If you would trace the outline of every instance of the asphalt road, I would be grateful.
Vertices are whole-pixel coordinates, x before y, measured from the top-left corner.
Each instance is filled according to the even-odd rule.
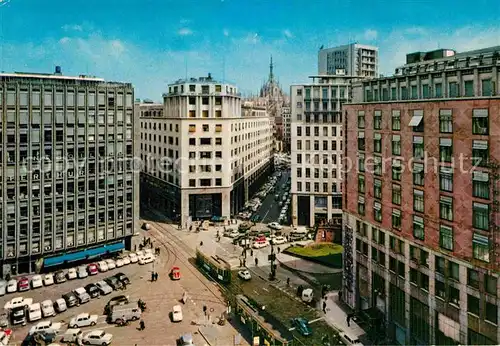
[[[277,204],[281,201],[283,194],[285,191],[284,187],[287,180],[290,175],[290,170],[283,170],[281,179],[275,184],[276,192],[268,194],[262,202],[262,204],[256,214],[259,216],[259,222],[263,223],[278,222],[279,216],[282,208]],[[275,194],[279,194],[280,198],[279,200],[275,200]],[[289,206],[288,214],[291,212],[291,206]]]

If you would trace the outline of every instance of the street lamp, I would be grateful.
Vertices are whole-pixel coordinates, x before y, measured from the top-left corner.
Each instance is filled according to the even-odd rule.
[[[268,257],[268,259],[271,263],[271,270],[269,278],[271,280],[275,280],[276,278],[276,267],[275,263],[276,255],[274,252],[274,247],[272,239],[272,236],[270,242],[271,248],[271,253]],[[272,231],[271,234],[272,235],[274,234],[274,231]]]

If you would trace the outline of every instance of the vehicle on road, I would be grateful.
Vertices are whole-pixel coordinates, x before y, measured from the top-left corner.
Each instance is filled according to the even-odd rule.
[[[75,306],[79,303],[78,299],[74,293],[73,292],[69,292],[63,295],[62,296],[62,297],[66,302],[67,307],[71,307]]]
[[[91,275],[95,275],[99,273],[99,269],[97,265],[98,264],[92,263],[87,265],[87,270],[90,276]]]
[[[43,345],[51,345],[49,346],[58,345],[53,343],[56,339],[58,335],[54,332],[50,330],[46,331],[40,330],[42,331],[35,332],[32,334],[28,334],[21,344],[22,346]]]
[[[301,317],[297,318],[293,318],[292,320],[292,324],[299,333],[303,336],[310,336],[312,333],[312,331],[307,320]]]
[[[269,244],[267,240],[258,240],[260,241],[255,241],[252,246],[254,249],[258,249],[263,248],[268,246]]]
[[[80,344],[78,341],[83,338],[83,334],[80,328],[70,328],[66,330],[61,339],[61,342],[68,343],[68,344],[73,343]]]
[[[238,272],[238,276],[242,279],[247,281],[251,279],[251,275],[249,271],[247,270],[241,270],[239,271]]]
[[[122,284],[127,285],[131,284],[129,279],[124,273],[120,272],[116,274],[115,273],[114,277],[119,280]]]
[[[129,304],[129,297],[124,295],[121,295],[114,297],[109,300],[104,309],[104,313],[105,315],[109,315],[112,310],[113,307],[118,305],[122,305]]]
[[[7,282],[7,286],[6,289],[7,293],[13,293],[17,291],[17,281],[15,280],[10,280]]]
[[[8,311],[2,311],[4,312],[0,312],[0,328],[7,328],[9,324],[9,316],[7,312]]]
[[[148,223],[143,223],[142,228],[144,230],[149,231],[151,228],[150,224]]]
[[[106,295],[112,293],[113,289],[104,281],[100,281],[95,284],[98,288],[100,290],[100,294],[102,295]]]
[[[107,259],[106,262],[108,269],[111,270],[116,268],[116,262],[112,259]]]
[[[347,345],[350,346],[362,346],[364,345],[360,342],[359,338],[356,337],[347,332],[342,331],[339,334],[340,339]]]
[[[89,284],[88,284],[84,287],[87,292],[91,298],[95,298],[100,296],[100,291],[98,287],[95,284],[91,283]]]
[[[105,272],[109,270],[108,266],[106,262],[107,261],[101,261],[97,263],[98,268],[100,272]]]
[[[18,280],[18,291],[20,292],[24,291],[28,291],[30,288],[30,282],[28,278],[27,277],[23,277]]]
[[[180,268],[176,266],[174,266],[171,270],[171,271],[170,275],[172,280],[180,280],[181,276]]]
[[[55,310],[59,313],[63,312],[67,310],[67,306],[66,301],[62,298],[58,298],[60,299],[56,299],[55,303],[54,301],[54,306]]]
[[[42,313],[40,303],[34,303],[29,306],[28,314],[28,318],[30,322],[33,322],[41,319],[42,317]]]
[[[0,331],[0,346],[7,346],[9,343],[13,331],[10,329],[5,329]]]
[[[17,325],[22,324],[24,327],[27,323],[27,306],[23,305],[24,306],[19,306],[10,309],[10,316],[12,325]]]
[[[72,280],[77,278],[78,276],[78,274],[76,268],[70,268],[66,274],[68,280]]]
[[[191,333],[187,333],[187,334],[182,335],[177,341],[178,346],[194,346],[193,337]]]
[[[82,340],[83,344],[88,345],[101,345],[106,346],[110,344],[111,344],[112,338],[112,334],[106,332],[102,330],[94,330],[84,336]]]
[[[280,197],[279,194],[277,194],[274,196],[275,200],[279,200]]]
[[[12,299],[5,304],[4,307],[5,310],[12,309],[24,306],[28,306],[32,304],[33,303],[33,299],[30,298],[16,297]]]
[[[54,332],[52,333],[58,334],[62,326],[62,324],[58,322],[46,321],[42,321],[37,324],[30,329],[29,334],[33,334],[37,332]]]
[[[122,259],[118,259],[115,261],[116,267],[117,268],[119,268],[124,266],[124,263]]]
[[[281,236],[277,236],[273,238],[272,237],[271,241],[273,245],[278,245],[285,244],[287,240],[286,239],[285,237]]]
[[[49,286],[54,284],[54,276],[51,274],[45,274],[43,278],[43,283],[45,286]]]
[[[132,263],[136,263],[138,262],[138,258],[136,254],[135,253],[131,253],[127,256],[130,258],[130,262]]]
[[[78,277],[79,278],[84,278],[88,277],[89,273],[88,275],[87,267],[85,266],[80,266],[77,271]]]
[[[67,280],[66,277],[65,272],[62,270],[55,272],[55,281],[57,284],[65,282]]]
[[[172,322],[181,322],[183,319],[182,311],[182,307],[180,305],[176,305],[173,307],[172,314]]]
[[[235,238],[240,236],[240,232],[236,230],[232,230],[227,236],[230,238]]]
[[[155,256],[151,254],[145,254],[145,255],[139,258],[139,263],[140,265],[144,265],[150,263],[151,263],[155,260]]]
[[[54,305],[52,301],[50,300],[44,300],[41,304],[41,308],[43,317],[45,318],[50,317],[55,315],[56,313],[54,309]]]
[[[69,327],[74,329],[89,326],[93,326],[97,325],[98,315],[91,315],[87,313],[82,313],[71,319],[69,323]]]
[[[81,287],[76,289],[73,292],[77,298],[80,305],[88,302],[91,299],[90,296],[85,289],[86,288]]]
[[[33,289],[41,287],[43,287],[43,280],[41,275],[34,275],[31,279],[31,286]]]
[[[112,307],[110,311],[109,316],[108,322],[113,323],[122,324],[125,322],[133,320],[137,320],[141,318],[142,312],[138,305],[138,304],[133,303],[129,304],[121,305],[116,305]]]
[[[283,229],[283,225],[282,227],[278,222],[272,222],[268,224],[268,227],[272,229],[279,230]]]
[[[311,288],[307,288],[302,290],[301,297],[302,301],[308,303],[312,302],[314,298],[313,291]]]
[[[123,288],[123,284],[114,276],[111,276],[103,280],[114,290],[118,290],[122,288]]]

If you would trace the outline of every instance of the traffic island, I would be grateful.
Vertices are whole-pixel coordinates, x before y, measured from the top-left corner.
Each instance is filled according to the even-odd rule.
[[[285,253],[291,255],[320,264],[325,265],[329,267],[340,269],[342,268],[342,259],[343,247],[340,245],[332,243],[314,243],[306,246],[294,245],[282,251]]]

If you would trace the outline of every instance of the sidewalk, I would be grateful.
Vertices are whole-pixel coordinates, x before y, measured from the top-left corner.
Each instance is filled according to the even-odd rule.
[[[347,331],[353,336],[359,337],[361,335],[367,333],[353,321],[350,321],[350,326],[347,326],[347,314],[338,304],[338,291],[333,291],[326,294],[327,299],[326,302],[327,303],[326,314],[324,314],[325,320],[326,322],[335,328],[343,331]]]

